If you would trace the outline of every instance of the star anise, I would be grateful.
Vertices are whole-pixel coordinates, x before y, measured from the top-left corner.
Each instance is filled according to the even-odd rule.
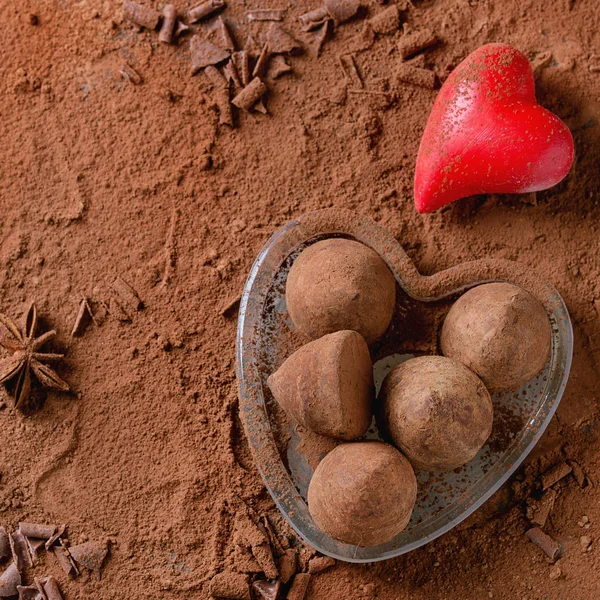
[[[25,315],[23,326],[20,330],[11,319],[0,313],[0,342],[1,346],[13,353],[10,357],[0,361],[0,383],[5,383],[15,379],[13,395],[15,408],[22,410],[31,390],[31,377],[32,373],[43,387],[66,392],[70,389],[68,384],[57,375],[55,371],[44,363],[59,361],[65,355],[50,353],[40,352],[41,347],[55,337],[56,331],[49,331],[35,338],[37,326],[37,311],[35,303],[31,303]]]

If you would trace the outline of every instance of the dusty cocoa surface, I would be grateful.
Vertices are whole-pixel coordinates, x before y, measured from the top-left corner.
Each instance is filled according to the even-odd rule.
[[[34,298],[45,325],[60,332],[53,349],[69,352],[60,372],[75,390],[72,396],[50,393],[42,410],[25,419],[6,405],[0,412],[0,523],[13,529],[20,520],[71,524],[71,543],[110,538],[113,546],[101,576],[68,581],[50,557],[37,573],[57,576],[67,598],[206,598],[213,574],[254,568],[234,542],[239,499],[277,521],[277,514],[253,465],[238,422],[234,366],[235,319],[227,309],[239,293],[253,258],[271,233],[291,217],[316,208],[344,206],[373,217],[391,230],[425,274],[481,256],[511,259],[535,267],[563,293],[575,325],[575,355],[570,382],[557,416],[526,467],[497,501],[509,511],[492,519],[489,505],[473,520],[411,555],[369,566],[341,564],[313,576],[307,598],[457,599],[506,598],[589,600],[599,594],[600,456],[598,452],[598,360],[600,356],[600,267],[597,254],[598,218],[600,74],[589,69],[598,63],[600,21],[595,0],[459,1],[417,2],[405,15],[412,29],[431,28],[443,42],[425,53],[424,65],[442,77],[475,47],[496,40],[515,45],[535,62],[551,51],[553,57],[535,73],[539,100],[566,121],[575,137],[576,162],[567,180],[529,204],[518,198],[474,198],[425,217],[414,212],[411,195],[417,146],[436,91],[403,84],[393,101],[385,96],[350,92],[344,102],[338,54],[346,51],[361,28],[360,20],[339,26],[317,60],[312,53],[291,59],[294,74],[276,80],[268,99],[270,115],[242,114],[234,130],[219,125],[206,78],[191,75],[187,39],[175,47],[158,44],[157,33],[139,32],[121,21],[119,2],[0,1],[0,143],[0,310],[16,318]],[[590,481],[583,489],[571,474],[555,484],[557,496],[544,530],[562,543],[563,555],[556,568],[527,537],[527,499],[536,475],[564,458],[577,461]],[[125,323],[111,317],[73,341],[68,338],[82,297],[110,301],[109,285],[118,275],[134,287],[145,305]],[[399,59],[397,35],[382,36],[354,59],[368,91],[381,91]],[[244,40],[248,8],[288,8],[283,24],[304,41],[295,17],[319,4],[235,3],[224,12]],[[138,86],[124,80],[118,70],[125,59],[143,78]],[[383,9],[375,2],[367,7],[371,15]]]

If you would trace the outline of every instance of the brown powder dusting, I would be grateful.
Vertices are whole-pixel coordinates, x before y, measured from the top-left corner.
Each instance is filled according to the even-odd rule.
[[[377,91],[393,77],[403,33],[375,37],[369,28],[356,51],[365,20],[357,18],[337,26],[318,59],[306,54],[288,58],[294,74],[278,78],[269,95],[270,118],[241,111],[238,129],[219,128],[209,78],[190,75],[189,35],[170,45],[158,44],[158,12],[142,30],[123,17],[122,1],[59,2],[25,0],[3,4],[0,48],[2,175],[0,198],[0,312],[17,316],[35,298],[46,330],[57,329],[56,350],[68,350],[63,373],[79,397],[49,393],[42,409],[27,419],[16,414],[0,388],[0,523],[12,532],[20,522],[69,523],[72,545],[111,537],[111,556],[103,568],[101,582],[91,577],[82,590],[80,581],[70,581],[50,555],[39,572],[55,577],[66,600],[82,596],[111,600],[120,596],[127,581],[127,599],[209,597],[211,579],[220,571],[243,572],[234,541],[235,499],[241,498],[295,541],[266,492],[252,461],[237,414],[235,371],[235,319],[220,316],[224,305],[239,294],[256,254],[274,231],[290,219],[318,208],[350,209],[376,219],[396,237],[425,275],[465,261],[488,257],[510,259],[535,269],[563,293],[575,325],[575,352],[571,378],[557,415],[529,462],[510,483],[511,503],[496,516],[459,528],[407,556],[374,565],[338,564],[312,577],[306,599],[475,600],[492,597],[588,600],[599,595],[596,541],[583,553],[578,538],[600,536],[600,488],[565,477],[544,532],[567,543],[559,563],[562,576],[552,580],[546,557],[524,534],[530,527],[523,507],[532,481],[561,460],[575,461],[592,483],[599,480],[598,405],[600,342],[600,264],[598,258],[600,131],[600,74],[589,69],[597,65],[597,8],[595,0],[517,2],[414,1],[402,15],[411,31],[430,30],[445,42],[422,52],[418,66],[432,71],[442,80],[471,51],[488,42],[509,42],[533,59],[549,51],[553,57],[535,75],[539,102],[565,120],[574,134],[577,158],[570,175],[557,187],[537,194],[537,205],[525,205],[519,197],[471,198],[429,215],[417,215],[412,200],[414,166],[421,135],[436,93],[416,85],[399,85],[389,102],[381,96],[349,93],[343,102],[331,102],[332,89],[343,80],[337,57],[353,51],[367,91]],[[306,40],[297,17],[324,5],[317,0],[298,5],[257,1],[247,5],[206,0],[195,28],[201,39],[219,10],[231,27],[238,48],[244,47],[247,10],[288,8],[282,25],[296,40]],[[79,338],[69,339],[82,296],[90,299],[95,314],[110,307],[106,286],[119,276],[137,291],[145,306],[121,322],[112,314]],[[436,330],[425,307],[412,302],[405,345],[431,352]],[[142,77],[134,86],[118,72],[125,63]],[[180,16],[200,2],[173,2]],[[366,14],[370,19],[385,8],[373,2]],[[139,0],[152,12],[163,5]],[[586,515],[588,530],[577,524]]]

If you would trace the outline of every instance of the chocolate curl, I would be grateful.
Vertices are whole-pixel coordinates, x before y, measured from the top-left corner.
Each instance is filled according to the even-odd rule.
[[[226,79],[217,68],[213,66],[210,66],[205,69],[205,73],[213,85],[216,96],[216,101],[219,111],[219,123],[233,126],[233,118],[230,100],[229,85]]]
[[[270,57],[270,53],[268,43],[266,43],[263,47],[255,66],[251,77],[263,77],[266,73]]]
[[[263,580],[253,582],[253,587],[254,589],[260,597],[266,600],[277,600],[280,592],[281,586],[281,582],[278,580],[273,583]]]
[[[429,29],[425,29],[414,33],[403,36],[398,43],[398,48],[402,59],[404,60],[414,55],[439,43],[439,40],[435,34]]]
[[[161,43],[171,44],[177,19],[177,12],[175,6],[172,4],[166,4],[163,9],[163,21],[158,38]]]
[[[277,54],[296,53],[302,50],[302,45],[278,23],[272,23],[268,32],[268,42],[270,50],[273,54]]]
[[[11,556],[11,551],[9,537],[4,527],[0,527],[0,560]]]
[[[557,560],[560,550],[560,544],[544,532],[538,527],[534,527],[526,532],[527,537],[534,543],[553,561]]]
[[[21,575],[15,563],[13,561],[0,576],[0,597],[4,598],[18,595],[18,588],[21,584]]]
[[[247,576],[242,574],[228,571],[224,571],[214,576],[211,581],[209,588],[211,596],[221,598],[232,600],[251,600],[250,589]]]
[[[54,554],[59,564],[62,569],[70,578],[74,578],[79,573],[74,563],[69,554],[68,550],[64,547],[59,545],[60,546],[54,546],[53,549]]]
[[[330,38],[333,31],[332,22],[330,19],[321,26],[317,33],[316,38],[316,56],[319,56],[326,41]]]
[[[232,58],[233,63],[235,67],[241,78],[242,86],[246,86],[249,84],[250,80],[249,57],[248,54],[245,50],[241,50],[243,51],[233,53]]]
[[[182,21],[178,19],[174,34],[174,37],[177,38],[184,33],[190,31],[190,27]]]
[[[46,541],[45,546],[48,551],[65,533],[67,528],[66,524],[61,524],[53,535]]]
[[[12,534],[9,534],[9,541],[14,563],[15,563],[19,572],[23,572],[25,569],[33,566],[31,558],[25,538],[18,530]]]
[[[571,473],[573,469],[570,465],[564,462],[557,465],[548,471],[545,472],[541,477],[542,490],[546,490],[565,477]]]
[[[36,586],[24,586],[18,585],[17,589],[19,596],[19,600],[39,600],[40,596],[39,591]]]
[[[398,81],[433,90],[435,87],[435,80],[436,76],[433,71],[416,67],[406,64],[401,64],[396,71],[396,77]]]
[[[230,55],[227,51],[215,45],[211,42],[207,40],[202,40],[197,35],[191,38],[190,45],[192,64],[192,74],[196,73],[200,70],[209,66],[216,65],[228,59]]]
[[[353,18],[358,12],[360,8],[360,4],[359,0],[325,0],[325,7],[335,22],[337,24],[345,22]]]
[[[219,47],[232,52],[235,50],[235,45],[228,28],[225,22],[221,16],[219,16],[214,25],[209,32],[207,39],[209,39]]]
[[[400,14],[397,5],[393,5],[380,12],[370,19],[368,21],[374,32],[380,35],[392,35],[399,29],[400,23]]]
[[[43,589],[46,595],[48,600],[63,600],[63,598],[56,580],[54,577],[50,576],[45,579],[43,585]]]
[[[106,543],[94,541],[89,541],[69,548],[69,553],[72,559],[78,564],[91,571],[99,573],[103,563],[108,553],[108,546]]]
[[[24,536],[28,538],[35,538],[45,540],[50,539],[56,531],[56,526],[21,522],[19,525],[19,532]]]
[[[31,538],[25,538],[30,555],[33,563],[34,561],[35,563],[36,557],[39,552],[44,546],[45,540],[41,539]]]
[[[159,12],[137,3],[126,0],[123,4],[123,14],[125,18],[142,27],[153,30],[158,26],[161,16]]]
[[[284,14],[285,10],[273,9],[256,9],[247,13],[247,17],[249,22],[256,21],[282,21]]]
[[[226,78],[229,83],[233,83],[235,88],[239,88],[243,87],[243,85],[240,78],[232,57],[228,63],[225,66],[223,70]]]
[[[194,23],[216,12],[225,6],[224,0],[207,0],[188,10],[187,14],[189,23]]]
[[[310,583],[311,575],[306,573],[300,573],[295,576],[292,585],[287,596],[287,600],[304,600]]]
[[[267,78],[273,80],[278,78],[288,73],[292,72],[291,66],[286,62],[285,58],[281,55],[274,55],[271,59],[269,63],[269,67],[267,73]]]
[[[299,20],[302,30],[306,32],[310,31],[319,27],[331,18],[331,17],[326,7],[322,7],[300,15]]]
[[[247,111],[251,109],[266,92],[267,88],[260,78],[255,78],[234,97],[232,103],[237,107]]]

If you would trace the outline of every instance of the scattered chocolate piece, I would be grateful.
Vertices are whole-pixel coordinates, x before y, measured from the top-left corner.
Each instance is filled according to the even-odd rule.
[[[219,47],[225,50],[232,52],[235,50],[235,45],[228,28],[225,22],[221,16],[219,16],[212,27],[208,32],[207,39],[209,39]]]
[[[272,22],[268,31],[268,42],[270,50],[273,54],[291,54],[296,53],[302,50],[302,45],[288,32],[278,23]]]
[[[29,21],[30,25],[35,26],[39,25],[39,18],[36,14],[32,13],[30,13],[29,16]]]
[[[258,57],[262,48],[250,32],[247,37],[245,45],[244,44],[244,49],[247,53],[249,57]]]
[[[375,33],[381,35],[392,35],[399,29],[400,23],[400,14],[397,5],[392,5],[380,12],[367,21]]]
[[[211,581],[209,587],[211,596],[219,598],[224,598],[230,600],[251,600],[250,589],[248,582],[248,576],[230,571],[224,571],[214,576]]]
[[[123,4],[123,16],[127,19],[142,27],[153,30],[158,26],[161,16],[159,12],[141,4],[127,0]]]
[[[192,74],[196,73],[200,70],[208,66],[216,65],[223,62],[229,58],[230,54],[225,50],[217,46],[208,40],[202,39],[196,34],[190,41],[190,47],[192,62]]]
[[[48,600],[63,600],[63,598],[56,580],[54,577],[51,576],[44,579],[43,582],[43,589],[46,595]]]
[[[565,462],[559,464],[542,474],[541,478],[542,490],[546,490],[568,475],[572,472],[572,467]]]
[[[333,558],[326,556],[321,556],[310,559],[308,569],[309,573],[314,574],[319,573],[331,567],[335,566],[336,562]]]
[[[13,561],[0,576],[0,597],[4,598],[18,595],[18,588],[21,584],[21,575],[15,563]]]
[[[555,565],[554,565],[550,571],[549,576],[550,580],[558,580],[562,575],[562,571],[559,565],[557,564]]]
[[[60,566],[63,570],[70,578],[74,578],[79,573],[73,561],[72,560],[68,551],[63,545],[52,546],[52,550]]]
[[[260,113],[265,115],[269,113],[268,112],[264,99],[265,98],[260,98],[257,102],[252,108],[252,110]]]
[[[39,600],[48,600],[41,581],[38,577],[34,577],[34,584],[38,591],[39,595]]]
[[[299,16],[299,20],[302,30],[306,32],[317,28],[330,19],[331,17],[326,7],[323,6]]]
[[[526,533],[527,537],[541,549],[553,561],[557,560],[560,550],[560,544],[544,532],[538,527],[530,528]]]
[[[266,577],[270,579],[276,579],[279,575],[278,569],[272,553],[270,545],[267,542],[259,545],[253,545],[251,549],[253,555],[259,564]]]
[[[233,116],[231,106],[229,84],[225,76],[214,66],[209,66],[205,68],[205,73],[210,80],[214,87],[216,103],[219,111],[219,123],[233,126]]]
[[[27,544],[28,550],[30,554],[32,561],[35,562],[37,555],[41,548],[43,548],[45,544],[45,540],[41,539],[34,538],[30,538],[26,537],[25,539]]]
[[[25,586],[17,585],[17,591],[19,596],[19,600],[39,600],[40,596],[39,591],[36,586]]]
[[[190,31],[190,27],[187,24],[180,20],[178,20],[177,23],[174,34],[175,39],[176,38],[180,37],[183,33]]]
[[[109,303],[109,310],[112,315],[120,322],[130,322],[131,318],[129,315],[115,298],[111,297]]]
[[[142,82],[142,78],[137,71],[136,71],[127,63],[122,63],[119,68],[119,72],[129,81],[134,85],[140,85]]]
[[[248,12],[247,15],[248,21],[282,21],[284,16],[285,11],[278,9],[255,9]]]
[[[585,552],[589,551],[593,541],[589,536],[584,536],[580,537],[580,544],[583,551]]]
[[[205,0],[205,1],[188,10],[187,15],[189,23],[194,23],[216,12],[225,6],[224,0]]]
[[[435,87],[435,80],[436,76],[434,72],[430,70],[412,66],[407,64],[400,64],[396,70],[396,77],[398,81],[433,90]]]
[[[61,524],[53,535],[46,541],[45,546],[48,551],[51,547],[56,544],[59,540],[65,533],[67,528],[66,524]]]
[[[339,61],[345,76],[348,81],[358,87],[363,89],[364,84],[361,78],[356,65],[353,54],[347,54],[339,56]]]
[[[45,525],[34,523],[25,523],[21,522],[19,525],[19,532],[27,538],[35,538],[45,540],[50,539],[56,531],[56,526],[50,525]]]
[[[285,58],[281,55],[274,55],[269,62],[269,65],[267,73],[267,78],[273,80],[278,78],[284,75],[292,72],[291,66],[286,62]]]
[[[337,24],[345,22],[353,18],[358,12],[360,8],[360,0],[325,0],[325,6],[330,15]]]
[[[158,38],[161,43],[171,44],[173,38],[175,26],[177,19],[177,12],[175,6],[172,4],[166,4],[163,9],[163,21],[160,29]]]
[[[404,35],[398,43],[398,48],[402,59],[404,60],[414,55],[439,43],[439,40],[435,34],[429,29],[425,29],[411,34]]]
[[[320,27],[317,31],[316,38],[316,56],[319,56],[326,41],[330,38],[333,31],[332,20],[327,20]]]
[[[307,573],[298,573],[295,577],[292,584],[287,596],[287,600],[304,600],[310,583],[311,575]]]
[[[143,306],[142,302],[133,288],[120,277],[116,277],[111,285],[114,290],[132,311],[139,311]]]
[[[239,108],[247,111],[254,106],[259,99],[266,93],[267,88],[260,78],[255,78],[246,86],[233,98],[232,103]]]
[[[253,587],[254,589],[260,597],[266,600],[277,600],[280,592],[281,585],[281,581],[277,580],[275,582],[271,582],[263,580],[253,582]]]
[[[239,88],[243,87],[243,85],[236,68],[234,63],[233,56],[229,61],[228,61],[223,69],[225,77],[229,83],[233,83],[235,88]]]
[[[237,52],[233,53],[232,58],[233,63],[241,79],[242,85],[245,86],[250,82],[249,57],[247,52],[244,50]]]
[[[587,479],[583,470],[581,466],[576,462],[572,460],[568,460],[567,463],[572,469],[572,473],[579,486],[582,488],[586,487],[587,483]]]
[[[266,74],[270,57],[271,56],[268,43],[266,43],[263,48],[256,63],[255,67],[252,73],[252,77],[264,77]]]
[[[18,531],[16,531],[8,536],[13,560],[16,565],[19,572],[23,572],[27,568],[32,567],[32,562],[25,537]]]
[[[349,52],[358,52],[370,49],[374,43],[376,38],[375,32],[368,21],[364,21],[361,32],[352,38],[349,43]]]
[[[0,526],[0,559],[7,558],[11,556],[11,551],[9,537],[7,533],[5,528]]]
[[[549,516],[554,507],[557,496],[557,492],[550,488],[543,496],[535,509],[531,522],[540,527],[544,527]]]
[[[286,585],[295,574],[297,569],[297,557],[296,550],[292,548],[286,550],[284,554],[279,558],[278,567],[281,581]]]
[[[282,544],[278,537],[276,532],[269,519],[268,516],[265,515],[260,518],[259,527],[263,530],[275,552],[276,556],[279,557],[285,554],[285,549]]]
[[[98,574],[108,553],[108,546],[105,542],[89,541],[69,548],[69,553],[72,559],[78,564]]]

